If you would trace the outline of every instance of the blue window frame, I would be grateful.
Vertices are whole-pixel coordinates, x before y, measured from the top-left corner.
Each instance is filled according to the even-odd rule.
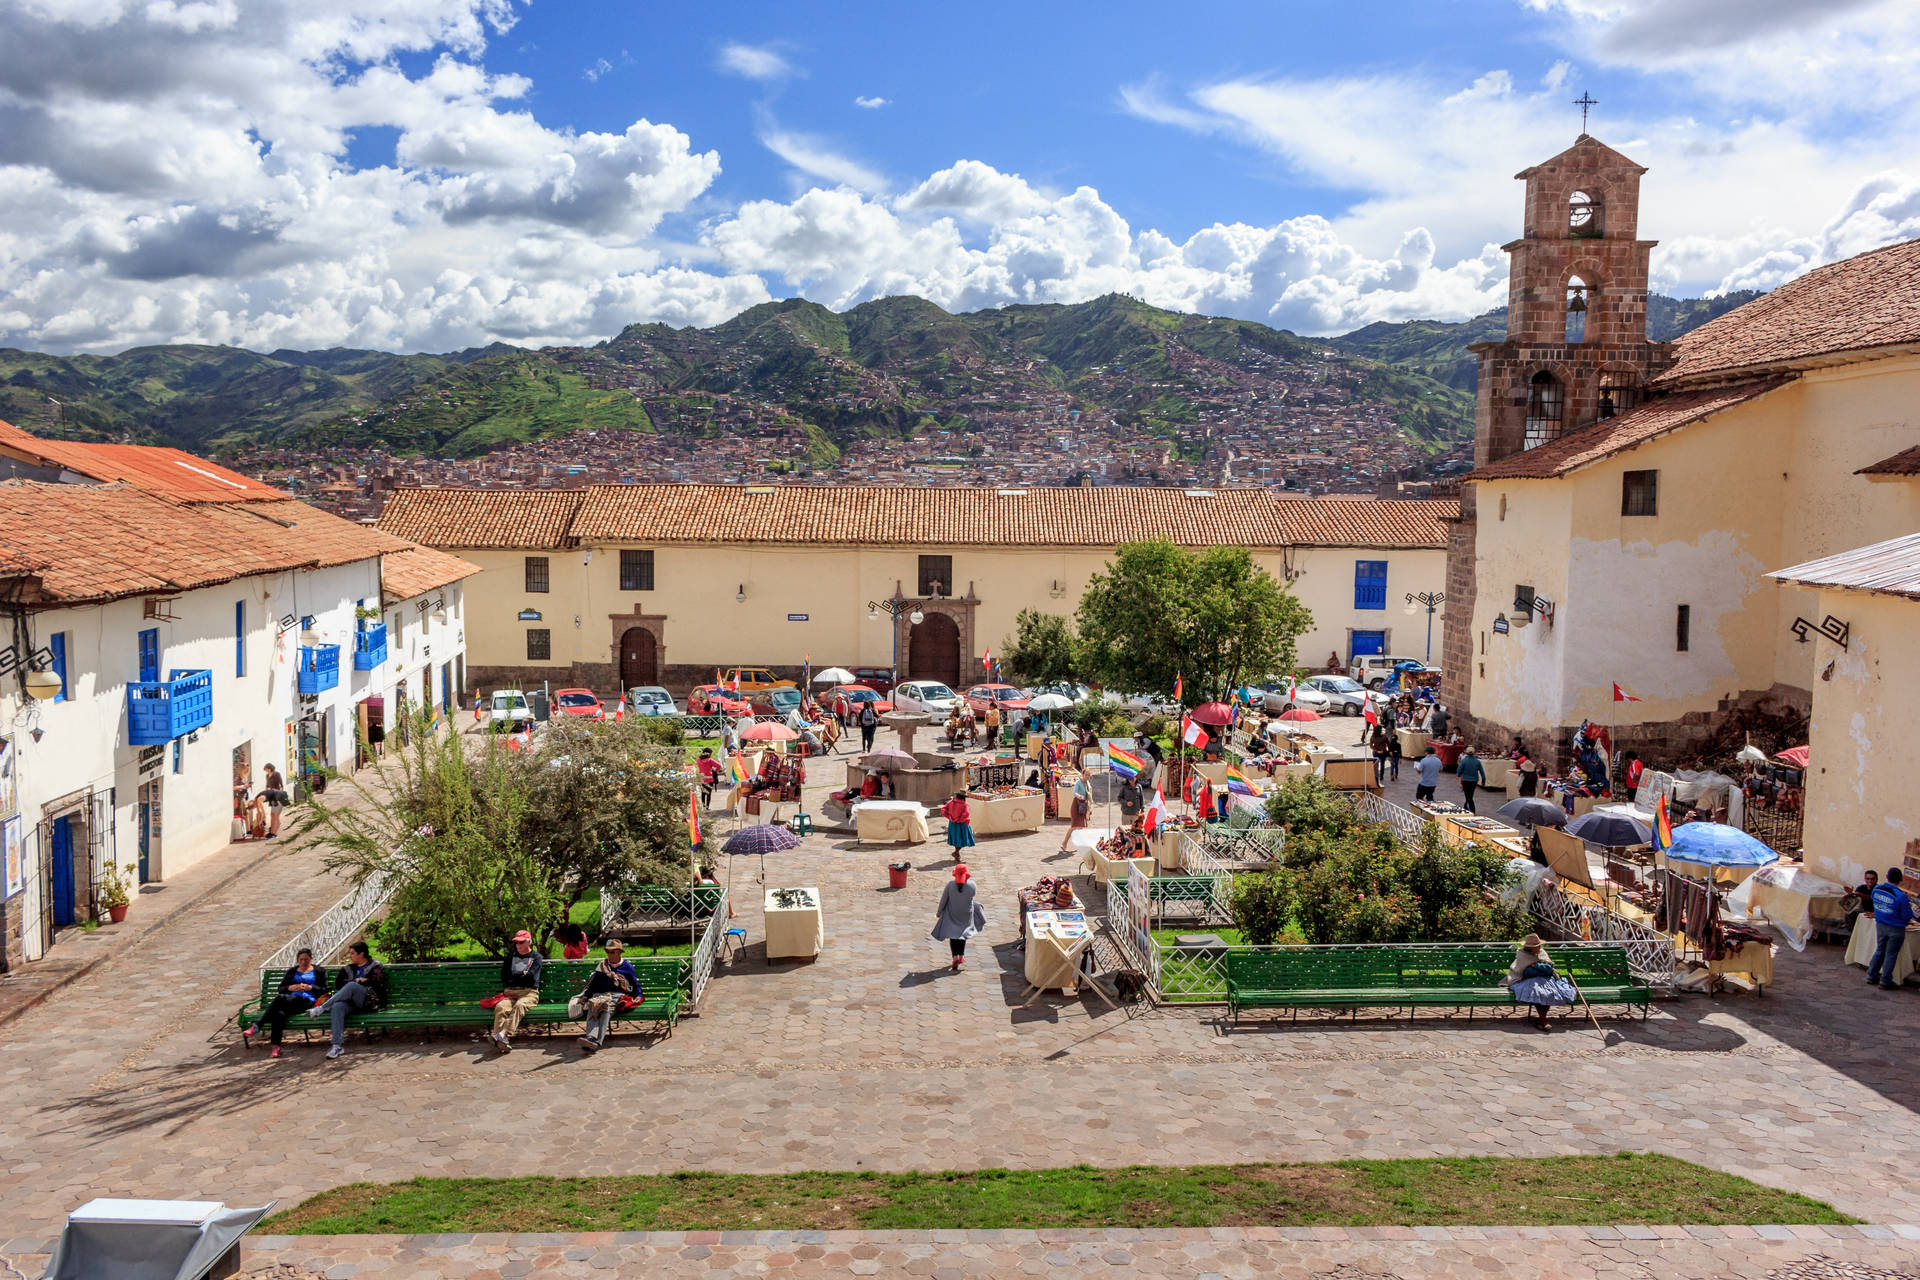
[[[1388,561],[1359,560],[1356,564],[1354,606],[1358,610],[1385,610]]]
[[[154,682],[159,680],[159,650],[157,629],[145,629],[138,634],[140,682]]]
[[[176,775],[183,773],[183,755],[184,737],[177,737],[172,740],[171,772]]]
[[[246,605],[243,599],[235,604],[235,672],[236,678],[246,677]]]
[[[48,647],[52,655],[52,669],[60,681],[59,689],[53,699],[56,703],[68,700],[69,696],[65,632],[52,634],[49,638]]]

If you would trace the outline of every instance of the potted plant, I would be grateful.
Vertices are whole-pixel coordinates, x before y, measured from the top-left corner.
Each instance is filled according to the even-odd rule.
[[[128,887],[116,865],[108,863],[98,894],[99,905],[107,910],[110,920],[115,923],[123,922],[129,909],[130,895]]]

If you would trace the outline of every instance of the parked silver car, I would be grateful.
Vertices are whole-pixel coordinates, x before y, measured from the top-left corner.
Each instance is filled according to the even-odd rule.
[[[626,697],[627,713],[636,716],[671,716],[680,714],[671,694],[661,686],[641,686],[628,689]]]
[[[1335,675],[1321,675],[1301,682],[1301,689],[1310,688],[1322,694],[1329,700],[1331,713],[1349,716],[1363,716],[1367,704],[1371,702],[1377,709],[1384,708],[1391,700],[1390,696],[1382,692],[1368,689],[1350,677]],[[1328,709],[1314,708],[1325,714]]]
[[[1323,715],[1330,714],[1331,700],[1325,693],[1313,687],[1310,681],[1303,680],[1298,682],[1290,697],[1286,683],[1280,681],[1275,688],[1263,690],[1263,702],[1266,712],[1271,715],[1278,715],[1294,709],[1310,710]]]
[[[926,715],[942,720],[963,701],[946,684],[936,681],[913,680],[897,684],[892,691],[891,700],[898,711],[909,714]]]

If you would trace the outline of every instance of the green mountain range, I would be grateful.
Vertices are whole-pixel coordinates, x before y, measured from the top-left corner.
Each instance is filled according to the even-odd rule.
[[[859,438],[910,437],[928,423],[962,425],[971,414],[1039,402],[1099,415],[1170,438],[1212,404],[1303,382],[1387,409],[1400,432],[1426,450],[1441,451],[1471,435],[1474,360],[1466,345],[1504,333],[1504,310],[1456,324],[1427,321],[1372,325],[1338,339],[1306,339],[1253,322],[1169,312],[1117,293],[1080,304],[1021,305],[954,315],[919,297],[882,298],[839,313],[801,299],[768,302],[708,329],[637,325],[596,346],[527,350],[502,344],[439,355],[340,349],[259,353],[236,348],[186,345],[143,347],[112,356],[57,356],[0,348],[0,417],[29,430],[83,438],[166,443],[214,454],[277,441],[296,448],[377,445],[398,451],[472,457],[504,443],[551,437],[580,429],[695,430],[677,409],[694,404],[709,421],[717,397],[740,397],[805,430],[815,462]],[[1750,298],[1748,294],[1687,301],[1650,297],[1650,333],[1670,338]]]

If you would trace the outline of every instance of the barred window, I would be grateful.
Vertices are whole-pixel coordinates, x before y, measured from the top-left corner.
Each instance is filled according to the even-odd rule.
[[[1623,476],[1622,505],[1621,512],[1623,516],[1652,516],[1657,514],[1657,470],[1638,470],[1625,472]]]
[[[546,628],[530,628],[527,632],[527,660],[532,661],[543,661],[551,659],[551,630]]]
[[[624,591],[650,591],[654,589],[654,552],[650,550],[621,550],[620,555],[620,589]]]
[[[924,597],[951,596],[953,580],[953,557],[944,555],[919,555],[918,560],[918,594]]]
[[[527,556],[525,560],[525,590],[529,593],[549,593],[549,558],[544,556]]]

